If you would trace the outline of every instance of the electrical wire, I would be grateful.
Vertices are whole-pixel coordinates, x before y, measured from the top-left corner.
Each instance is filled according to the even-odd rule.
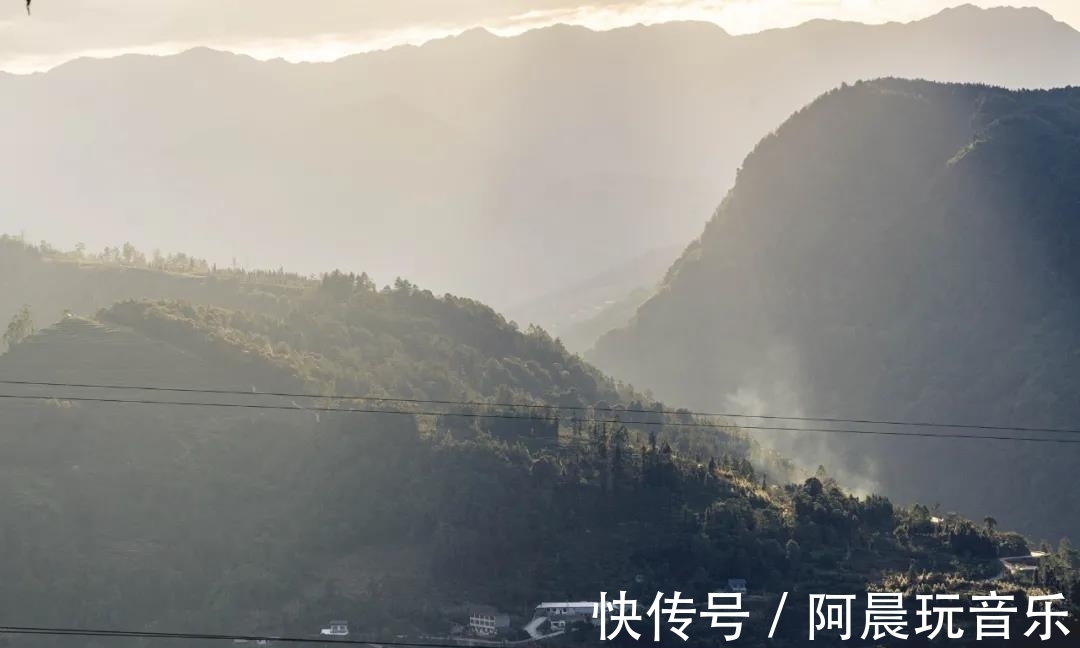
[[[1058,434],[1080,434],[1080,428],[1018,426],[899,420],[889,419],[799,416],[768,414],[753,414],[742,412],[715,412],[643,408],[603,407],[522,403],[387,397],[301,392],[253,392],[241,390],[137,385],[80,383],[18,380],[0,380],[0,384],[16,386],[35,386],[92,389],[230,395],[251,397],[262,396],[330,400],[432,405],[448,405],[468,407],[490,407],[614,413],[694,416],[716,418],[753,419],[827,423],[846,423],[868,425],[919,427]]]
[[[0,399],[5,399],[169,406],[181,406],[215,408],[238,408],[250,410],[267,410],[301,412],[373,414],[449,417],[454,418],[551,421],[557,418],[531,415],[469,412],[423,411],[318,406],[302,407],[298,405],[284,405],[198,401],[170,401],[61,395],[0,394]],[[1080,439],[1071,439],[980,434],[939,434],[927,432],[906,432],[852,428],[819,428],[768,426],[754,426],[705,422],[623,420],[618,418],[606,419],[586,417],[573,419],[583,423],[621,424],[631,426],[651,426],[704,429],[717,429],[729,431],[758,431],[799,432],[918,438],[1008,441],[1069,445],[1080,444]]]

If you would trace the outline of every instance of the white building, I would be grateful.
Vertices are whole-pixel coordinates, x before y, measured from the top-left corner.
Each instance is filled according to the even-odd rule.
[[[551,620],[553,625],[558,622],[585,620],[598,623],[600,619],[594,619],[594,615],[599,603],[587,601],[577,601],[575,602],[543,602],[536,607],[534,618],[545,617]]]
[[[470,615],[468,629],[471,634],[482,636],[493,636],[502,633],[509,629],[510,621],[509,616],[503,613],[499,613],[496,609],[488,606],[476,606],[470,610]]]
[[[328,626],[320,630],[320,634],[324,636],[341,637],[345,637],[349,635],[348,625],[346,621],[340,620],[335,621],[331,621]]]

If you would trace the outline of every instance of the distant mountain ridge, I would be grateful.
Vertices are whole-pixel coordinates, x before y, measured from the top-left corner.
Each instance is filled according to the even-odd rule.
[[[608,333],[589,357],[605,370],[701,409],[725,408],[751,413],[1071,428],[1080,414],[1080,268],[1074,259],[1080,232],[1080,88],[1014,92],[998,88],[885,79],[842,88],[824,95],[759,143],[745,161],[735,185],[700,237],[669,270],[664,286],[639,309],[628,327]],[[1076,502],[1061,489],[1080,457],[1071,445],[819,437],[807,435],[776,441],[790,455],[871,479],[889,496],[929,502],[946,497],[972,516],[994,507],[1008,523],[1051,538],[1080,532]]]
[[[747,150],[794,111],[839,83],[888,75],[1041,87],[1080,83],[1080,34],[1037,10],[990,10],[957,8],[914,23],[872,26],[826,22],[735,37],[711,24],[676,23],[598,32],[558,25],[506,39],[475,31],[450,39],[356,56],[325,64],[288,64],[199,49],[168,57],[135,56],[74,61],[43,74],[0,77],[0,136],[17,155],[0,160],[0,207],[7,229],[70,247],[80,240],[96,250],[123,232],[141,249],[182,249],[221,264],[269,267],[284,260],[303,273],[338,267],[368,272],[382,283],[401,275],[437,290],[475,296],[502,309],[563,288],[659,246],[686,245],[720,200]]]
[[[591,347],[600,335],[625,323],[634,309],[652,293],[664,271],[682,250],[682,246],[670,246],[652,250],[558,290],[528,301],[510,306],[507,311],[515,318],[525,322],[544,322],[544,327],[574,352],[583,352]]]

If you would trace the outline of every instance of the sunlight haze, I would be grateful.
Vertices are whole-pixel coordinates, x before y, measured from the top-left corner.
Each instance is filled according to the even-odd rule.
[[[32,16],[26,16],[21,2],[7,2],[0,11],[0,70],[15,73],[40,71],[81,56],[110,57],[126,53],[169,54],[200,45],[245,54],[261,59],[283,58],[290,61],[330,61],[352,54],[409,44],[415,45],[480,26],[503,37],[561,22],[601,30],[633,25],[692,20],[713,22],[734,35],[792,26],[817,18],[874,23],[915,20],[963,3],[956,0],[619,0],[585,3],[574,0],[546,0],[529,4],[518,0],[462,0],[451,2],[428,0],[330,0],[313,5],[279,0],[231,0],[222,4],[184,0],[162,0],[150,3],[121,0],[38,0]],[[999,0],[974,0],[975,6],[1037,6],[1076,28],[1080,23],[1080,4],[1071,0],[1032,0],[1007,4]]]
[[[777,648],[915,645],[992,648],[1037,645],[1080,646],[1080,496],[1080,0],[4,0],[0,10],[0,389],[0,648],[576,647],[610,645]]]

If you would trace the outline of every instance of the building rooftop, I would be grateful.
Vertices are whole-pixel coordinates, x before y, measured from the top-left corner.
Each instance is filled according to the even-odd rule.
[[[566,608],[571,608],[586,607],[591,608],[598,605],[598,603],[594,601],[578,601],[576,602],[543,602],[536,606],[537,609]]]

